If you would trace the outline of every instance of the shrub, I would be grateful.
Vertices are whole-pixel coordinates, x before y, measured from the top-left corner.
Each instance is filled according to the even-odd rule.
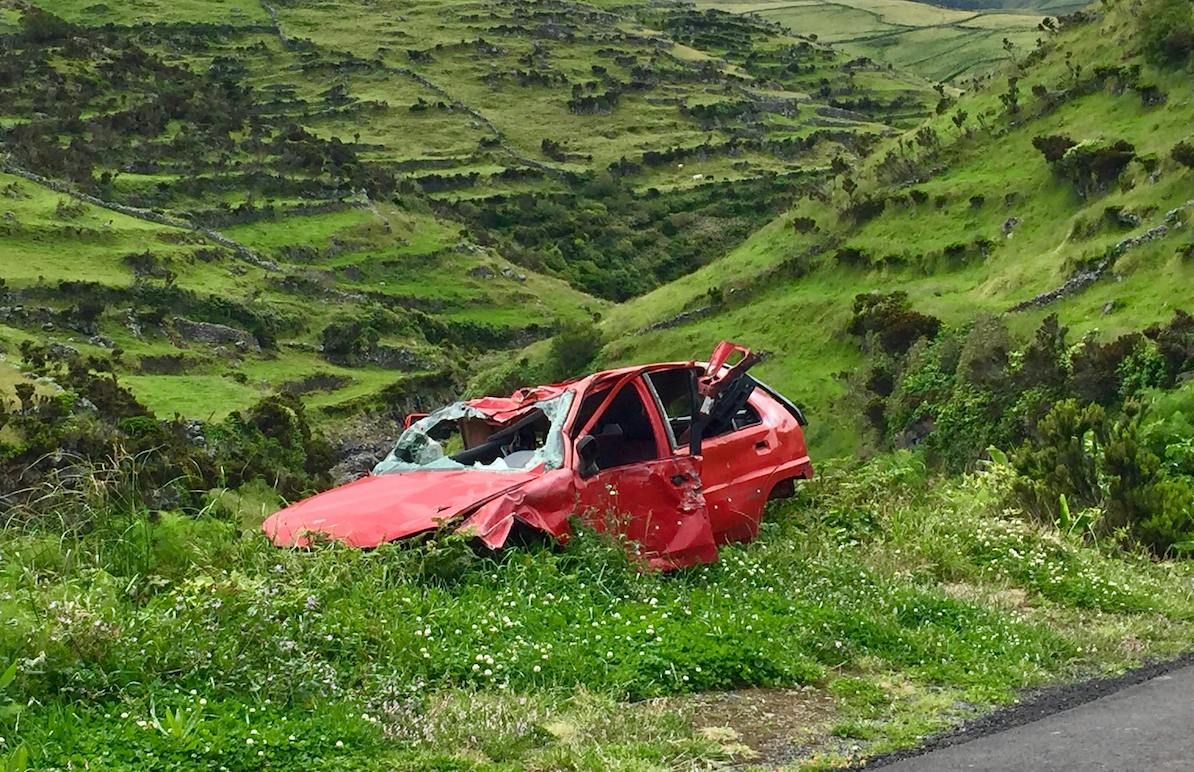
[[[602,345],[601,335],[592,321],[566,321],[562,325],[550,344],[550,359],[553,378],[562,379],[579,375],[599,352]]]
[[[874,335],[885,352],[903,354],[920,338],[934,338],[941,328],[941,321],[935,317],[918,312],[912,309],[905,292],[898,291],[887,294],[877,293],[858,294],[854,299],[853,316],[847,330],[852,334],[862,337]]]
[[[1048,136],[1036,136],[1032,141],[1033,146],[1044,155],[1046,162],[1051,165],[1058,162],[1070,148],[1074,147],[1077,143],[1066,135],[1052,135]]]
[[[1006,326],[1000,318],[985,313],[976,320],[966,338],[959,356],[958,374],[962,380],[976,387],[988,389],[996,388],[1007,383],[1009,362],[1009,355],[1012,349],[1012,342]]]
[[[903,360],[905,365],[889,400],[888,425],[892,433],[907,432],[915,426],[933,420],[941,406],[948,401],[956,383],[957,341],[953,336],[943,335],[932,341],[922,340],[913,345]],[[924,429],[917,427],[913,433],[920,434]]]
[[[1180,374],[1194,368],[1194,316],[1179,309],[1167,325],[1156,325],[1145,330],[1145,335],[1156,343],[1157,349],[1167,363],[1167,377],[1164,385],[1170,386]]]
[[[1109,142],[1098,140],[1089,140],[1072,145],[1061,157],[1051,164],[1054,174],[1071,182],[1080,196],[1084,198],[1106,191],[1119,177],[1135,157],[1135,147],[1124,140]]]
[[[866,196],[842,210],[842,215],[856,224],[861,225],[879,216],[884,210],[886,206],[886,199],[882,196]]]
[[[1127,398],[1138,394],[1147,389],[1159,388],[1164,385],[1167,377],[1166,361],[1154,342],[1145,339],[1139,339],[1134,347],[1115,369],[1120,382],[1120,396]]]
[[[859,268],[869,267],[872,261],[870,255],[864,251],[854,247],[844,247],[837,250],[834,255],[835,261],[841,265]]]
[[[1189,168],[1194,168],[1194,145],[1187,141],[1183,141],[1174,146],[1171,152],[1171,158],[1180,164]]]
[[[793,228],[797,234],[805,234],[813,232],[817,229],[817,224],[814,219],[806,217],[796,217],[792,222]]]
[[[953,390],[948,401],[941,405],[936,412],[933,429],[927,438],[925,444],[930,457],[950,472],[961,472],[974,463],[982,452],[993,445],[1004,445],[1004,438],[999,435],[1001,424],[998,420],[998,404],[991,392],[969,386],[960,386]]]
[[[1060,495],[1066,497],[1069,507],[1081,509],[1099,505],[1103,499],[1099,478],[1098,461],[1107,436],[1108,420],[1105,410],[1096,404],[1083,405],[1071,399],[1057,403],[1034,428],[1028,441],[1013,454],[1012,460],[1019,477],[1015,486],[1015,492],[1025,510],[1044,522],[1052,523],[1058,513]]]
[[[1138,543],[1161,555],[1194,537],[1194,478],[1170,474],[1160,458],[1148,444],[1149,434],[1144,428],[1145,409],[1138,403],[1130,403],[1121,417],[1113,420],[1099,404],[1082,405],[1073,399],[1058,402],[1036,426],[1029,439],[1012,456],[1018,477],[1012,489],[1026,511],[1047,523],[1056,522],[1066,510],[1097,509],[1103,516],[1090,526],[1097,533]]]
[[[1015,376],[1017,387],[1023,389],[1038,387],[1060,390],[1064,385],[1067,375],[1067,358],[1068,346],[1066,340],[1068,328],[1061,326],[1056,314],[1051,314],[1043,320],[1033,339],[1024,350],[1019,359],[1019,366]]]
[[[1144,41],[1144,49],[1152,60],[1172,65],[1180,65],[1186,63],[1194,53],[1194,6],[1187,0],[1154,0],[1143,6],[1139,19],[1139,28]]]
[[[46,44],[64,39],[77,32],[78,28],[61,18],[36,6],[31,6],[22,14],[21,25],[23,37],[27,42]]]

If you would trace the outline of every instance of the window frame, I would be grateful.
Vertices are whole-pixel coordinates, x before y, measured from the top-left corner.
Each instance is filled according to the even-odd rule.
[[[661,418],[664,414],[659,405],[657,396],[645,377],[646,370],[624,375],[622,379],[614,382],[605,393],[600,394],[602,400],[582,426],[577,421],[568,432],[571,436],[574,457],[578,457],[574,446],[580,439],[591,433],[593,428],[607,412],[624,389],[631,388],[636,392],[652,432],[656,455],[655,459],[633,462],[599,469],[598,475],[642,463],[650,463],[674,457],[676,453],[670,442],[670,426]],[[577,411],[583,410],[585,399],[598,394],[589,393],[577,400]],[[600,392],[605,383],[595,383],[587,392]]]
[[[658,374],[679,371],[689,373],[689,378],[686,391],[690,401],[689,426],[691,427],[699,410],[699,398],[696,392],[696,380],[702,371],[695,365],[684,364],[682,365],[653,369],[643,374],[647,376],[644,380],[647,384],[656,404],[656,408],[665,431],[665,436],[674,455],[689,446],[679,444],[671,424],[672,417],[668,413],[666,407],[658,393],[652,377]]]

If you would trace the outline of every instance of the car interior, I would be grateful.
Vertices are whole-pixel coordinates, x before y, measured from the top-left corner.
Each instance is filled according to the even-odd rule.
[[[649,373],[648,377],[663,406],[677,448],[687,444],[695,411],[693,382],[699,371],[693,368],[675,368]],[[757,383],[748,376],[744,376],[721,395],[702,433],[703,438],[715,437],[760,423],[762,418],[747,402]]]
[[[597,469],[602,470],[655,459],[659,457],[655,434],[645,405],[632,381],[623,385],[591,429],[589,436],[593,437],[596,444],[595,463]],[[582,429],[610,392],[607,388],[588,395],[582,403],[574,427],[578,430]]]
[[[439,442],[449,451],[456,447],[468,446],[449,454],[450,459],[466,466],[489,464],[502,457],[508,467],[519,468],[530,463],[536,450],[545,444],[551,421],[543,411],[537,409],[512,425],[502,426],[478,419],[462,419],[458,421],[442,421],[428,432],[429,436]]]

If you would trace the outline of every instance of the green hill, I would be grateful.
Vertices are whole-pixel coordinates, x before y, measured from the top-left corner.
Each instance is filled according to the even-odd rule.
[[[610,310],[601,326],[608,340],[602,362],[626,362],[693,354],[728,336],[770,351],[773,358],[759,367],[761,377],[812,407],[814,443],[827,452],[857,449],[862,435],[855,373],[870,361],[850,328],[855,295],[872,290],[906,292],[914,308],[961,327],[983,313],[1001,315],[1011,330],[1025,337],[1054,312],[1070,330],[1070,341],[1098,333],[1104,340],[1163,321],[1194,302],[1194,263],[1191,259],[1194,169],[1174,158],[1174,147],[1190,139],[1194,116],[1188,69],[1179,61],[1153,57],[1138,18],[1121,5],[1063,28],[1043,48],[964,96],[924,126],[880,144],[864,168],[839,174],[722,258],[685,277]],[[1061,134],[1096,150],[1122,140],[1133,147],[1123,171],[1097,185],[1075,183],[1074,173],[1051,167],[1033,139]],[[1094,266],[1102,267],[1098,280],[1063,298],[1011,312],[1019,304],[1058,287]]]
[[[1059,9],[1026,7],[996,10],[945,3],[933,4],[903,0],[833,0],[740,2],[736,0],[702,0],[697,4],[779,23],[793,32],[832,44],[845,52],[924,77],[932,81],[959,84],[968,78],[983,75],[1014,57],[1032,50],[1041,34],[1042,13],[1061,13]]]
[[[935,98],[924,85],[872,68],[849,66],[847,56],[758,20],[676,6],[603,8],[562,2],[423,3],[385,11],[368,2],[91,2],[4,6],[0,126],[4,149],[0,274],[9,294],[0,334],[13,358],[22,339],[57,343],[91,356],[121,350],[117,371],[139,396],[162,413],[217,417],[281,386],[306,396],[310,405],[350,412],[413,376],[454,380],[478,355],[545,337],[562,321],[588,319],[608,306],[689,272],[728,250],[786,207],[833,156],[858,156],[892,126],[914,126]]]

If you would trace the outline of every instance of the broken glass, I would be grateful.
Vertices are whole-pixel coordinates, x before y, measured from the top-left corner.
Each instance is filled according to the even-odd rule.
[[[574,391],[568,390],[555,397],[529,404],[507,420],[497,421],[492,413],[478,408],[467,402],[457,402],[440,409],[417,421],[402,433],[391,452],[373,468],[374,475],[430,470],[471,470],[497,472],[529,471],[542,465],[551,470],[563,465],[564,451],[563,427],[573,401]]]

